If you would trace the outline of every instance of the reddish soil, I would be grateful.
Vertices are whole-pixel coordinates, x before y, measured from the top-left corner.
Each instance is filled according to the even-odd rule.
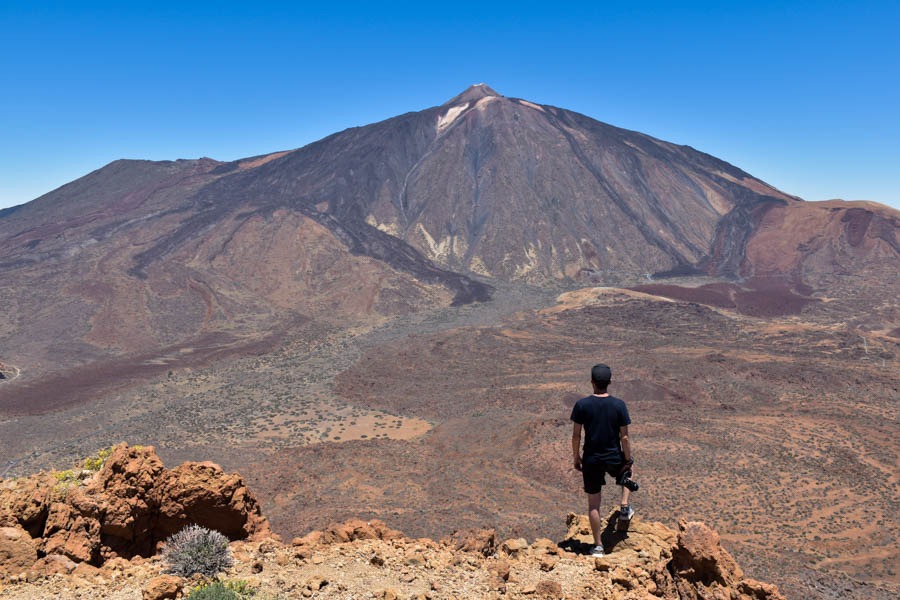
[[[757,278],[749,281],[743,286],[732,283],[718,283],[708,284],[697,287],[686,287],[668,284],[652,284],[637,286],[628,289],[645,293],[722,308],[733,310],[746,315],[760,317],[772,317],[801,314],[805,307],[818,301],[818,299],[800,295],[794,291],[797,286],[775,278]],[[801,286],[803,291],[807,293],[811,291],[808,286]]]
[[[561,537],[558,514],[585,509],[578,475],[570,468],[570,405],[588,391],[587,374],[592,363],[602,359],[614,365],[614,392],[630,403],[640,491],[633,497],[641,518],[668,521],[704,518],[719,531],[751,577],[776,580],[788,597],[894,599],[898,593],[896,495],[897,417],[897,340],[840,324],[817,324],[805,314],[787,319],[749,319],[734,311],[718,311],[696,303],[674,302],[631,290],[574,291],[542,311],[525,310],[504,321],[497,316],[501,302],[434,313],[424,321],[394,321],[391,331],[342,333],[311,321],[274,352],[193,370],[176,369],[174,376],[61,411],[51,419],[24,416],[0,422],[0,437],[15,433],[8,455],[10,473],[30,472],[35,464],[66,466],[65,456],[82,456],[118,440],[155,445],[166,462],[212,459],[243,474],[260,496],[276,530],[287,538],[349,517],[378,518],[415,536],[441,537],[458,528],[494,526],[501,537]],[[411,439],[390,439],[408,418],[432,425],[427,434]],[[361,439],[368,414],[381,416],[366,439]],[[614,494],[604,494],[604,509],[615,502]],[[732,288],[712,286],[716,294]]]
[[[201,367],[234,357],[261,355],[272,351],[280,341],[280,334],[274,334],[261,340],[249,341],[234,338],[225,334],[218,333],[207,335],[190,344],[182,344],[166,348],[161,351],[97,362],[31,383],[9,383],[0,387],[0,417],[39,415],[90,402],[103,395],[132,388],[170,371],[176,366],[180,369]]]
[[[586,374],[593,361],[607,359],[616,366],[613,392],[630,402],[641,492],[634,497],[639,511],[654,519],[711,518],[752,576],[773,578],[793,597],[816,597],[812,585],[843,597],[890,598],[900,583],[893,567],[898,557],[894,542],[900,531],[892,509],[897,480],[895,469],[896,382],[878,362],[866,360],[859,341],[832,329],[768,324],[764,327],[699,306],[626,297],[605,303],[527,316],[503,327],[463,328],[432,335],[417,335],[371,349],[338,379],[337,391],[352,404],[424,418],[436,424],[430,434],[407,442],[373,441],[290,449],[279,453],[278,459],[244,464],[266,497],[275,499],[265,507],[276,528],[291,535],[352,514],[381,518],[417,535],[446,535],[448,527],[495,525],[505,535],[557,536],[551,516],[562,510],[579,510],[583,502],[577,474],[569,466],[569,405],[587,391]],[[850,558],[862,555],[873,558],[861,563]],[[777,505],[781,519],[768,518]]]

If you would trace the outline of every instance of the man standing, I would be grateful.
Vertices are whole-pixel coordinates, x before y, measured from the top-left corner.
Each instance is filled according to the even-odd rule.
[[[604,364],[597,364],[592,368],[591,375],[593,394],[578,401],[573,408],[571,418],[573,422],[572,445],[574,468],[583,473],[584,491],[588,494],[589,518],[595,545],[590,553],[594,556],[603,556],[603,548],[600,535],[602,530],[600,512],[602,487],[605,483],[605,474],[610,474],[622,488],[620,512],[618,518],[620,522],[629,522],[635,512],[629,505],[630,488],[623,485],[625,476],[632,470],[633,460],[628,434],[628,426],[631,422],[627,407],[622,400],[610,395],[607,391],[611,378],[611,368]],[[583,454],[580,449],[583,428],[585,435]]]

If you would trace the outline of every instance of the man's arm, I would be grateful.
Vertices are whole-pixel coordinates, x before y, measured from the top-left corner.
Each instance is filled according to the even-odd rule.
[[[582,467],[580,452],[582,425],[578,423],[573,423],[572,441],[573,461],[573,465],[576,470],[580,471]]]
[[[628,426],[626,425],[620,427],[619,432],[621,445],[624,457],[625,463],[631,463],[633,459],[632,456],[632,452],[628,432]]]

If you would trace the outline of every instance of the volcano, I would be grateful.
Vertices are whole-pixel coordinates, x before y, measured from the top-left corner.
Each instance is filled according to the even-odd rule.
[[[159,162],[119,160],[27,204],[0,212],[0,294],[10,316],[0,327],[0,358],[21,369],[21,383],[57,371],[127,356],[140,358],[135,373],[165,370],[167,365],[197,363],[273,344],[286,331],[310,322],[346,327],[434,307],[489,301],[495,284],[515,281],[535,285],[630,284],[677,275],[704,275],[740,282],[740,289],[716,290],[716,301],[727,306],[736,293],[788,293],[791,310],[803,310],[811,293],[830,291],[842,276],[881,282],[896,264],[898,212],[874,203],[806,203],[709,154],[609,125],[564,109],[501,95],[479,83],[439,106],[343,131],[301,148],[224,163],[207,158]]]

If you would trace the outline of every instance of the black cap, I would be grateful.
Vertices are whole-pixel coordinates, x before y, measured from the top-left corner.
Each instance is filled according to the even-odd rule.
[[[596,382],[601,383],[609,383],[611,380],[611,371],[610,367],[604,364],[596,364],[591,371],[591,379]]]

